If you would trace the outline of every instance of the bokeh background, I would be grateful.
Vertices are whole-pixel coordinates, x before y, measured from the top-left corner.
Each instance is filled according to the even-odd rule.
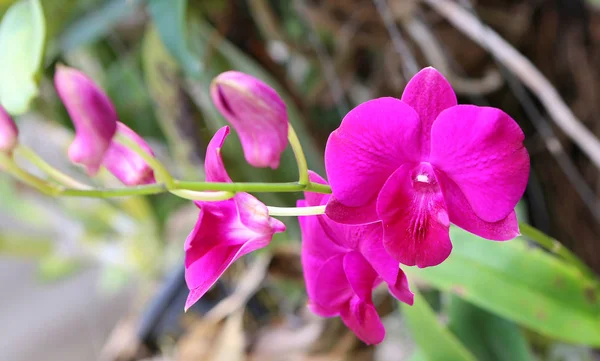
[[[115,104],[121,120],[146,138],[170,171],[180,179],[202,181],[204,150],[214,131],[226,123],[210,102],[208,84],[219,72],[234,69],[250,73],[275,87],[287,104],[290,119],[303,144],[310,168],[324,175],[323,151],[328,135],[354,105],[379,96],[400,96],[410,75],[424,66],[434,66],[450,80],[461,102],[498,107],[512,115],[524,129],[532,164],[529,187],[519,209],[520,218],[559,240],[596,271],[600,273],[600,186],[597,138],[600,133],[600,2],[591,0],[149,0],[0,0],[0,15],[18,3],[25,10],[0,24],[0,102],[16,116],[23,143],[33,148],[51,164],[78,179],[104,186],[120,186],[107,172],[91,180],[69,162],[65,152],[73,136],[72,125],[51,83],[56,63],[80,68],[104,88]],[[520,239],[503,248],[457,231],[452,234],[457,249],[445,267],[430,273],[409,272],[413,288],[420,288],[419,306],[399,309],[382,288],[375,295],[388,332],[385,342],[375,347],[366,347],[337,319],[319,319],[307,310],[299,257],[300,239],[296,218],[284,219],[289,231],[273,240],[271,247],[239,261],[201,302],[184,315],[183,244],[199,213],[191,203],[169,195],[110,199],[49,198],[0,173],[0,361],[143,360],[367,360],[388,361],[417,360],[552,361],[600,360],[600,306],[598,292],[561,261]],[[230,176],[239,181],[293,181],[297,175],[295,160],[288,148],[277,171],[254,169],[245,163],[235,134],[227,141],[223,153]],[[294,205],[301,194],[258,195],[268,205]],[[30,9],[39,4],[43,9],[42,21]],[[22,161],[33,174],[40,171]]]

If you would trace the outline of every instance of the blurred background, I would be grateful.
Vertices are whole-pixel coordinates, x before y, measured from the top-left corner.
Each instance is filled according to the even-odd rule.
[[[102,86],[116,105],[121,120],[147,139],[159,157],[179,179],[202,181],[205,148],[214,131],[226,123],[210,102],[208,84],[219,73],[233,68],[254,75],[275,87],[287,103],[290,120],[304,145],[310,168],[324,175],[323,150],[327,138],[354,105],[379,96],[400,96],[408,79],[421,67],[434,66],[450,80],[461,102],[498,107],[513,116],[524,130],[533,168],[525,198],[519,206],[519,217],[557,239],[600,273],[600,143],[600,2],[593,0],[146,0],[0,0],[0,101],[16,117],[23,143],[35,149],[45,160],[75,178],[103,186],[120,186],[110,174],[102,173],[92,181],[67,161],[66,150],[73,136],[72,125],[51,83],[56,63],[80,68]],[[376,292],[376,302],[387,329],[386,341],[375,347],[366,347],[337,319],[321,319],[308,312],[299,258],[300,236],[296,218],[283,219],[289,231],[276,237],[267,249],[238,261],[214,289],[186,314],[182,313],[187,291],[183,277],[183,244],[199,213],[191,203],[169,195],[110,199],[48,198],[0,172],[0,361],[150,360],[367,360],[388,361],[417,360],[552,361],[600,360],[600,303],[597,288],[581,278],[570,265],[520,239],[500,246],[454,230],[455,251],[449,261],[432,272],[408,271],[412,287],[421,289],[420,306],[399,309],[382,288]],[[277,171],[254,169],[245,163],[238,140],[232,135],[223,151],[229,174],[238,181],[292,181],[297,175],[295,160],[288,148]],[[294,205],[301,194],[258,195],[268,205]],[[31,10],[41,5],[43,17]],[[22,162],[32,173],[43,174]]]

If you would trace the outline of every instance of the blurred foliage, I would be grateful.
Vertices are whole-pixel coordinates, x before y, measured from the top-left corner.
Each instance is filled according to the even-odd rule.
[[[324,175],[323,148],[328,132],[338,125],[348,106],[381,94],[398,95],[404,84],[398,75],[398,57],[384,44],[377,48],[380,25],[356,29],[354,35],[334,31],[335,21],[314,22],[319,16],[302,1],[285,1],[85,0],[78,1],[0,0],[0,12],[5,14],[0,25],[0,103],[17,116],[24,143],[37,144],[41,154],[59,168],[81,179],[83,173],[66,162],[65,149],[73,133],[64,126],[70,123],[51,86],[55,63],[63,63],[82,69],[103,86],[115,104],[122,121],[147,138],[158,155],[175,175],[185,180],[202,180],[205,147],[212,134],[226,123],[211,103],[208,89],[213,76],[233,68],[256,76],[275,87],[287,104],[289,119],[301,139],[310,168]],[[403,348],[417,347],[410,360],[557,361],[591,359],[590,347],[600,347],[600,298],[597,280],[587,279],[568,263],[528,244],[523,237],[507,243],[488,242],[453,227],[451,234],[455,250],[442,266],[424,269],[406,268],[413,289],[437,289],[426,298],[417,293],[414,306],[401,305],[399,314],[387,303],[387,313],[404,319],[411,334],[410,340],[401,339]],[[47,199],[0,175],[0,217],[16,228],[0,233],[0,252],[4,255],[39,259],[40,280],[57,281],[89,265],[102,265],[104,291],[114,292],[126,286],[132,277],[140,277],[150,283],[181,264],[183,239],[192,228],[198,211],[188,202],[168,195],[110,200]],[[300,235],[296,219],[287,218],[288,232],[278,236],[267,250],[274,257],[265,280],[253,300],[264,306],[253,313],[272,312],[260,326],[243,319],[238,309],[225,323],[196,322],[183,341],[194,335],[218,346],[215,354],[242,359],[242,325],[257,334],[251,355],[267,361],[269,352],[300,354],[307,359],[315,352],[327,359],[364,359],[371,356],[335,319],[323,324],[298,310],[304,309],[298,247]],[[279,170],[254,169],[245,163],[237,136],[233,133],[224,146],[225,163],[232,178],[241,181],[292,181],[298,176],[292,150],[284,152]],[[300,194],[256,194],[269,205],[293,205]],[[364,44],[365,31],[373,42],[360,49],[344,49],[340,39],[352,39],[348,43]],[[101,174],[94,184],[117,185],[116,181],[108,174]],[[244,266],[225,277],[229,281],[240,279]],[[332,60],[326,53],[333,47],[342,48]],[[342,97],[336,96],[334,79],[342,89]],[[519,218],[524,219],[526,213],[521,203]],[[386,311],[386,302],[380,300],[379,307]],[[400,4],[411,8],[411,0]]]

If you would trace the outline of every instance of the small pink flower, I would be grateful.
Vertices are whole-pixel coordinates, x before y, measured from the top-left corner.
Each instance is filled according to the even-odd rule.
[[[499,109],[469,105],[457,105],[456,97],[450,85],[439,72],[432,68],[426,68],[419,72],[407,85],[401,100],[393,98],[380,98],[363,103],[348,113],[339,128],[331,134],[326,146],[325,163],[333,194],[326,211],[328,216],[339,222],[357,224],[382,220],[384,229],[383,243],[386,249],[392,256],[403,264],[424,267],[437,265],[449,256],[452,246],[449,236],[449,226],[451,222],[468,231],[487,239],[496,240],[509,240],[520,234],[514,208],[524,192],[529,174],[529,156],[523,144],[524,134],[515,121]]]
[[[68,155],[72,162],[85,166],[89,175],[96,175],[106,152],[117,129],[118,116],[112,103],[106,94],[89,78],[81,72],[73,68],[59,65],[56,70],[54,81],[56,89],[74,124],[76,134],[75,139],[69,148]]]
[[[211,95],[214,103],[223,116],[228,120],[239,134],[245,157],[248,163],[255,167],[270,167],[275,169],[279,166],[281,154],[287,146],[288,120],[286,106],[275,90],[263,82],[247,74],[235,71],[227,71],[216,77],[211,84]]]
[[[18,130],[16,124],[10,116],[1,105],[0,107],[0,152],[9,153],[17,146],[18,142]]]
[[[273,234],[285,231],[285,225],[278,220],[269,216],[266,206],[248,193],[238,193],[231,199],[215,202],[195,202],[201,211],[195,227],[188,237],[185,243],[185,278],[190,292],[185,306],[186,310],[203,296],[231,264],[244,255],[268,245],[272,238]],[[223,164],[220,151],[224,141],[229,132],[229,127],[225,126],[218,131],[208,145],[205,162],[206,182],[231,182]]]
[[[372,302],[372,289],[383,281],[387,283],[391,293],[401,301],[413,305],[413,295],[409,288],[406,276],[397,263],[384,249],[382,243],[382,228],[381,221],[364,225],[341,225],[324,216],[299,217],[302,234],[302,261],[310,308],[315,313],[325,317],[340,316],[345,324],[362,340],[369,345],[381,342],[385,335],[385,329]],[[305,192],[305,200],[298,201],[298,206],[313,206],[326,204],[330,196],[321,194]],[[315,173],[310,172],[310,182],[326,184],[324,180]]]
[[[112,141],[105,154],[102,165],[126,185],[131,186],[155,183],[154,173],[151,167],[136,153],[118,142]],[[121,122],[117,122],[117,132],[122,135],[134,141],[149,155],[154,156],[154,154],[145,140]]]

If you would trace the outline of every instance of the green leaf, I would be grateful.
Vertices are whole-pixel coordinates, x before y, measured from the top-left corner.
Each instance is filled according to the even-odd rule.
[[[41,260],[38,266],[38,277],[41,282],[56,282],[71,276],[82,268],[83,264],[79,261],[74,259],[66,258],[56,255],[49,255]]]
[[[120,20],[132,15],[142,1],[140,0],[113,0],[104,3],[99,7],[78,18],[75,22],[62,31],[58,41],[60,51],[64,52],[72,50],[98,40],[108,34]]]
[[[158,118],[158,122],[168,142],[170,148],[185,179],[191,180],[198,179],[203,173],[203,162],[201,155],[205,146],[199,142],[200,136],[199,125],[196,121],[199,116],[197,109],[183,89],[183,80],[180,76],[180,69],[177,62],[168,52],[161,40],[155,26],[149,25],[144,36],[142,48],[142,57],[145,82],[154,103],[155,111]]]
[[[43,11],[39,0],[23,0],[10,7],[0,23],[0,68],[0,102],[9,113],[18,115],[27,111],[31,102],[38,95],[38,73],[42,62],[46,32]]]
[[[438,321],[436,314],[429,305],[426,300],[418,291],[414,290],[415,297],[413,306],[400,303],[402,311],[412,336],[419,348],[421,355],[417,356],[417,360],[425,359],[429,361],[476,361],[476,359],[447,328]]]
[[[494,361],[528,361],[532,360],[527,342],[520,328],[512,322],[497,316],[455,296],[451,296],[448,308],[449,322],[449,328],[479,360]]]
[[[410,276],[419,278],[442,290],[449,291],[482,308],[516,322],[544,335],[555,339],[573,343],[600,346],[600,296],[594,282],[586,278],[575,268],[539,249],[531,247],[521,238],[506,242],[490,242],[453,226],[450,233],[454,248],[450,257],[439,266],[422,269],[404,268]]]
[[[154,24],[157,28],[161,39],[171,54],[179,61],[183,68],[190,76],[195,77],[200,76],[203,67],[201,62],[190,50],[187,43],[186,28],[186,16],[187,0],[150,0],[148,3],[148,9]]]

